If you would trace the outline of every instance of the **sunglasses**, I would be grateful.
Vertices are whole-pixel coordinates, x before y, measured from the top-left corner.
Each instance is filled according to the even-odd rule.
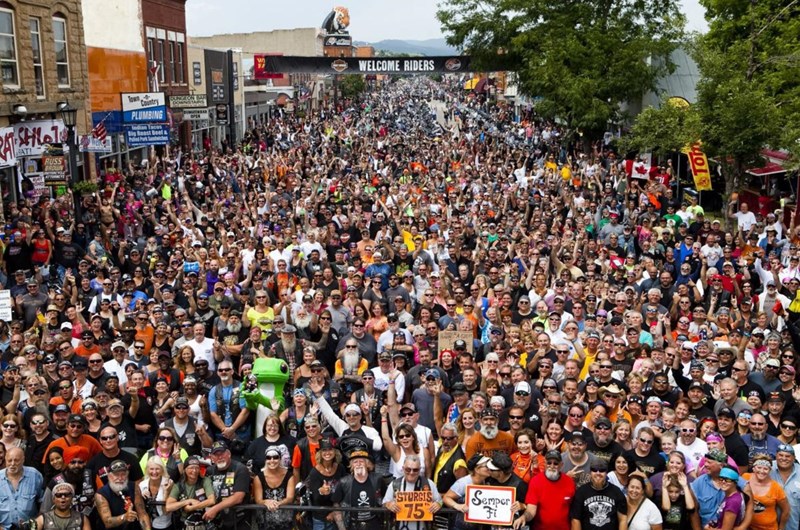
[[[117,435],[110,435],[106,436],[101,436],[98,438],[102,441],[109,441],[113,440],[117,438]]]
[[[14,428],[16,429],[18,427],[16,424],[12,423],[7,423],[9,424],[3,424],[2,427],[7,429]]]
[[[73,494],[69,493],[56,493],[52,495],[57,498],[69,498],[73,497]]]
[[[174,438],[171,436],[159,436],[158,439],[160,441],[173,441],[174,443]]]
[[[783,429],[792,430],[796,430],[799,428],[795,425],[789,424],[787,424],[784,423],[779,426]]]
[[[275,461],[280,460],[280,456],[266,456],[265,459],[265,461]]]

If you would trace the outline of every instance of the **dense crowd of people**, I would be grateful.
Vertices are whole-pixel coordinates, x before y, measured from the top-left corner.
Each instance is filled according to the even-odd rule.
[[[477,529],[469,512],[467,485],[514,487],[513,529],[715,529],[798,530],[800,503],[796,324],[800,309],[800,230],[784,225],[782,211],[754,212],[736,202],[712,216],[691,196],[679,193],[671,164],[632,176],[630,163],[601,141],[590,146],[556,125],[464,93],[453,80],[395,79],[342,106],[306,114],[282,112],[267,124],[253,123],[237,145],[176,149],[138,164],[102,172],[98,194],[8,203],[3,247],[3,282],[10,291],[14,320],[0,323],[2,435],[0,441],[0,527],[7,529],[264,529],[377,530],[385,526]],[[269,407],[252,405],[248,383],[264,358],[276,361],[285,384],[261,386]],[[397,493],[420,490],[433,521],[420,523]],[[74,201],[81,201],[81,218],[74,218]]]

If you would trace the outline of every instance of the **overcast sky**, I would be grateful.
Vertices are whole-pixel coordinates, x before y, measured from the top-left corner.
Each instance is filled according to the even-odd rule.
[[[443,36],[435,16],[437,0],[345,0],[335,2],[319,0],[297,0],[293,2],[278,2],[274,0],[187,0],[186,5],[187,30],[189,35],[204,36],[222,33],[233,33],[263,31],[304,27],[319,27],[330,10],[335,5],[343,5],[349,9],[351,17],[350,33],[355,40],[374,42],[386,39],[406,39],[410,40],[439,38]],[[704,11],[697,0],[681,0],[687,19],[689,30],[705,30],[707,26],[704,19]]]

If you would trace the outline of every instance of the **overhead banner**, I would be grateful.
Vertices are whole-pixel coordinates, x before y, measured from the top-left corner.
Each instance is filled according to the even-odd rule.
[[[469,71],[470,61],[470,56],[458,56],[454,57],[442,56],[412,58],[404,57],[358,58],[349,57],[337,58],[315,57],[285,56],[262,55],[254,55],[254,79],[274,79],[276,75],[287,73],[326,74],[368,74],[411,75],[437,73],[453,73]]]
[[[166,122],[167,118],[165,93],[159,92],[150,92],[148,93],[121,93],[123,118],[124,123],[143,123]]]
[[[165,145],[169,143],[169,135],[170,129],[168,124],[141,124],[139,125],[126,125],[125,130],[126,140],[129,147],[140,147],[160,145]]]
[[[66,142],[68,131],[61,120],[35,120],[31,121],[19,122],[13,126],[16,145],[15,146],[16,157],[41,156],[46,147],[55,143],[62,143]]]
[[[705,191],[712,190],[710,169],[708,163],[707,157],[701,149],[700,143],[698,142],[686,147],[681,151],[687,155],[697,191]]]

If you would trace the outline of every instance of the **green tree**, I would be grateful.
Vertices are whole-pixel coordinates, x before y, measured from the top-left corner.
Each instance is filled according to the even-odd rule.
[[[366,88],[366,84],[363,76],[356,74],[351,74],[347,75],[343,75],[339,83],[339,87],[342,97],[347,98],[354,98],[360,95]]]
[[[696,107],[674,104],[664,95],[658,108],[650,107],[643,110],[637,117],[629,133],[620,139],[620,147],[625,151],[646,151],[658,155],[665,155],[677,151],[701,139],[700,115]]]
[[[621,103],[638,99],[646,92],[654,89],[657,79],[675,68],[668,57],[683,36],[684,19],[675,0],[443,0],[437,14],[449,43],[472,55],[475,70],[509,70],[518,72],[520,90],[527,95],[542,97],[536,108],[541,115],[562,119],[574,131],[581,130],[587,139],[597,138],[606,130],[608,121],[619,121],[618,111]]]
[[[706,9],[709,31],[698,39],[692,52],[701,73],[697,105],[702,125],[702,139],[707,152],[723,163],[727,195],[739,188],[740,179],[747,167],[761,163],[760,151],[767,146],[797,151],[797,140],[800,136],[800,1],[794,0],[700,0]]]

